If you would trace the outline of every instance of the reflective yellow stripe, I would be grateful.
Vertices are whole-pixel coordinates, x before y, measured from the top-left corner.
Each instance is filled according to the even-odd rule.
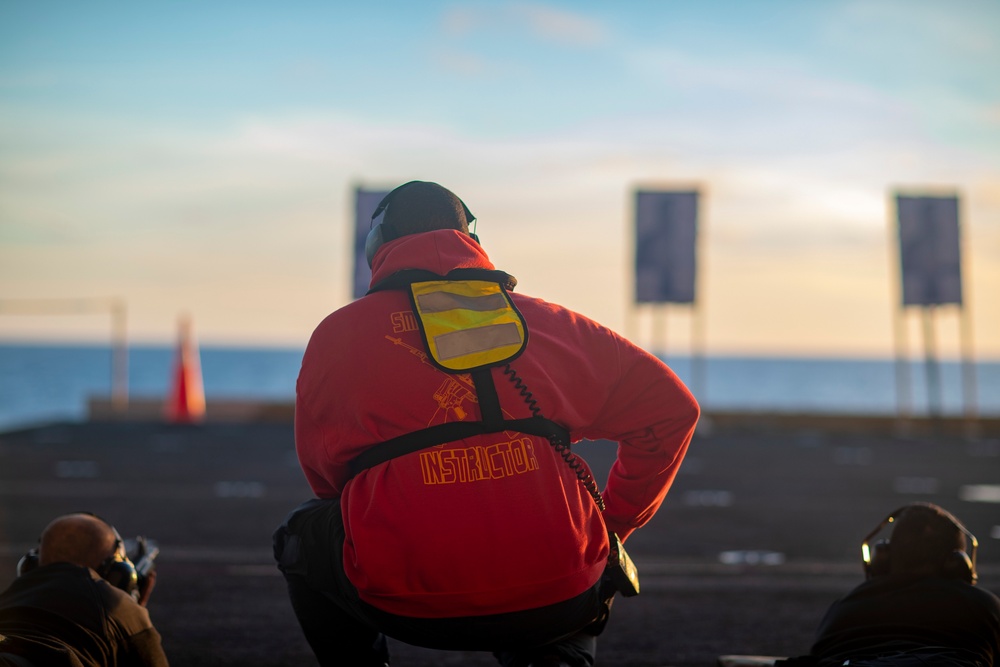
[[[416,314],[432,357],[437,364],[446,370],[458,372],[501,363],[519,354],[526,342],[526,329],[523,321],[506,294],[496,282],[470,280],[466,281],[431,281],[411,284]]]
[[[441,292],[419,295],[418,300],[421,312],[426,313],[440,312],[459,308],[467,310],[479,311],[498,310],[506,307],[506,302],[502,294],[490,294],[483,296],[471,296]]]
[[[451,360],[461,356],[484,352],[511,345],[520,346],[522,339],[517,326],[512,323],[506,323],[470,330],[466,330],[440,335],[435,338],[435,343],[441,360]]]

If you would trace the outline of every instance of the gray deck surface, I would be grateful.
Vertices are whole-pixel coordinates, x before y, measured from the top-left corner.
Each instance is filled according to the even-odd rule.
[[[1000,504],[967,501],[970,485],[1000,484],[1000,441],[934,438],[900,439],[884,436],[834,436],[816,430],[793,432],[732,432],[697,436],[671,493],[655,518],[629,540],[628,548],[640,571],[642,595],[616,601],[614,616],[600,642],[599,665],[710,667],[721,654],[788,655],[807,651],[814,628],[829,603],[861,581],[859,540],[891,510],[918,499],[937,503],[956,513],[980,539],[979,562],[981,586],[1000,593]],[[0,588],[11,582],[17,558],[35,542],[42,527],[54,516],[76,510],[94,511],[113,522],[126,538],[142,533],[160,543],[159,578],[149,609],[174,667],[311,665],[316,663],[300,633],[270,554],[270,533],[290,509],[310,495],[295,458],[290,424],[207,424],[199,426],[111,422],[47,425],[0,434]],[[392,642],[394,666],[494,665],[489,654],[430,651]],[[613,444],[584,442],[576,447],[602,480],[615,453]]]

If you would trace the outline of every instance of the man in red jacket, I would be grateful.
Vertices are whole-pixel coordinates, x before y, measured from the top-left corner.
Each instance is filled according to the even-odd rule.
[[[275,555],[286,578],[293,607],[309,642],[322,665],[386,665],[385,635],[416,645],[449,650],[491,650],[503,665],[593,665],[596,637],[606,620],[612,592],[604,576],[615,534],[623,541],[655,513],[673,481],[693,434],[700,408],[688,390],[662,362],[601,325],[560,306],[512,292],[517,280],[494,267],[468,225],[474,218],[459,197],[437,184],[413,181],[391,192],[378,208],[367,248],[373,275],[369,294],[329,315],[316,329],[305,352],[297,385],[295,436],[300,465],[317,498],[295,510],[275,533]],[[602,493],[568,444],[583,439],[617,441],[619,454]]]

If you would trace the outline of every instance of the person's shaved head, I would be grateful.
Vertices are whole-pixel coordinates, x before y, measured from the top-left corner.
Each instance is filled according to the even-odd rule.
[[[53,563],[66,562],[85,567],[97,568],[110,556],[114,553],[116,546],[116,536],[111,527],[99,518],[86,514],[70,514],[55,519],[43,531],[39,548],[39,564],[43,566]]]

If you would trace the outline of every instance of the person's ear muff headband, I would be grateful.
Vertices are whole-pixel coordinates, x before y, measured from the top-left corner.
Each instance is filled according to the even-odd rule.
[[[890,544],[888,540],[880,540],[871,545],[871,540],[887,526],[893,523],[910,506],[904,506],[891,513],[870,532],[864,538],[861,545],[863,565],[866,579],[887,574],[890,570]],[[942,565],[942,571],[946,576],[959,579],[974,585],[978,579],[976,567],[976,554],[978,547],[978,540],[958,519],[948,519],[965,535],[969,548],[969,554],[961,550],[954,550]]]
[[[130,594],[135,594],[138,582],[138,575],[133,564],[128,557],[124,541],[114,525],[95,513],[87,511],[80,511],[75,513],[91,516],[102,522],[110,528],[114,536],[115,541],[113,553],[103,560],[96,570],[100,576],[114,586]],[[39,566],[39,547],[34,547],[25,554],[18,562],[16,572],[18,577]]]

